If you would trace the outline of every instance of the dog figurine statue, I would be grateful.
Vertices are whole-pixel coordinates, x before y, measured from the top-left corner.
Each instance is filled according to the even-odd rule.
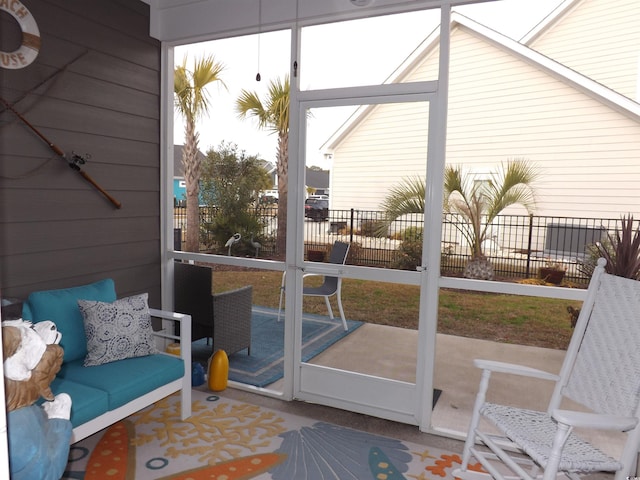
[[[3,362],[4,372],[10,471],[10,479],[15,480],[41,479],[46,480],[59,480],[64,472],[68,457],[72,426],[70,421],[71,399],[65,392],[54,396],[50,388],[51,383],[62,365],[63,349],[58,345],[61,337],[53,322],[40,322],[35,325],[20,319],[2,322]],[[47,401],[41,406],[36,404],[41,398]]]

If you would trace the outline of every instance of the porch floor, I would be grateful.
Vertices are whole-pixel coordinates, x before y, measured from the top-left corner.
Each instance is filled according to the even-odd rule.
[[[501,343],[442,334],[438,334],[436,341],[434,387],[443,391],[433,411],[432,426],[449,436],[460,438],[466,434],[480,378],[480,371],[472,365],[475,358],[479,358],[521,364],[554,373],[559,373],[565,352],[560,350]],[[366,324],[361,327],[311,360],[312,363],[414,383],[418,335],[418,331],[371,324]],[[551,382],[500,374],[493,374],[487,399],[494,402],[506,403],[532,409],[545,410],[553,389]],[[617,455],[621,448],[624,437],[600,433],[593,436],[584,436],[608,453]],[[280,391],[282,379],[268,387]]]

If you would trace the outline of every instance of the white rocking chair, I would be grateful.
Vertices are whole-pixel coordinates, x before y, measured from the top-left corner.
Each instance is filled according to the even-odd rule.
[[[452,474],[463,479],[476,479],[490,476],[496,479],[515,478],[552,480],[561,472],[573,479],[590,472],[615,472],[615,480],[622,480],[635,476],[636,461],[640,445],[639,407],[640,393],[640,282],[604,273],[605,259],[600,259],[595,270],[559,375],[552,374],[531,368],[491,361],[475,360],[475,366],[484,369],[464,450],[461,467]],[[556,385],[546,413],[489,403],[485,399],[492,371],[555,381]],[[573,429],[578,428],[627,432],[623,450],[619,458],[612,458],[576,435]],[[587,408],[583,411],[563,410],[562,398],[567,398]],[[489,474],[483,474],[467,469],[471,458],[475,457]],[[507,450],[521,454],[514,459]],[[502,434],[494,434],[496,426]],[[485,445],[480,448],[475,442]]]

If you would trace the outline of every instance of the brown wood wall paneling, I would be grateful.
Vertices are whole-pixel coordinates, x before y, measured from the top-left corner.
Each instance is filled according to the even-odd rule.
[[[138,218],[89,219],[81,221],[82,227],[86,230],[82,236],[68,234],[77,228],[78,220],[60,220],[42,221],[37,224],[29,222],[14,223],[5,236],[7,243],[6,255],[10,256],[41,252],[83,249],[87,243],[96,247],[141,242],[158,239],[150,238],[150,232],[157,232],[158,223],[155,219],[148,217]],[[126,233],[120,236],[113,235],[114,230],[121,230]]]
[[[30,291],[52,288],[63,288],[109,277],[114,278],[119,296],[149,291],[152,306],[160,305],[159,144],[159,82],[160,44],[148,36],[149,20],[148,7],[140,1],[106,0],[23,0],[37,21],[43,44],[34,63],[20,70],[0,70],[0,84],[3,97],[12,102],[24,97],[15,107],[53,143],[65,152],[91,155],[82,168],[124,206],[116,209],[9,112],[0,112],[0,294],[5,297],[26,297]],[[12,29],[3,28],[3,42]],[[56,72],[52,79],[32,90]]]
[[[150,142],[157,141],[159,120],[148,116],[146,110],[139,114],[119,110],[115,108],[119,101],[115,99],[111,104],[114,108],[107,108],[52,98],[45,98],[31,108],[25,116],[30,123],[36,127],[53,143],[58,144],[56,135],[58,130],[64,130],[79,133],[92,134],[100,137],[98,144],[108,141],[110,137]],[[93,94],[102,96],[105,101],[110,96],[109,91],[94,90]],[[37,136],[30,133],[36,143],[41,143]],[[23,128],[19,125],[20,129],[14,133],[19,135]]]
[[[27,189],[17,190],[2,190],[3,199],[1,205],[6,221],[2,222],[9,225],[13,222],[34,222],[73,219],[80,222],[92,218],[107,219],[116,218],[120,219],[148,217],[154,219],[159,217],[148,213],[157,207],[158,194],[153,192],[118,192],[116,197],[123,205],[121,210],[114,209],[108,201],[87,185],[83,189],[73,190],[31,190]],[[118,235],[126,235],[126,231],[121,231]],[[96,216],[95,211],[100,211],[102,215]]]
[[[53,250],[5,257],[3,261],[6,267],[12,274],[12,281],[16,290],[27,287],[29,292],[37,289],[48,288],[64,288],[105,278],[115,278],[119,270],[133,270],[158,263],[157,258],[157,241],[151,240],[142,242],[125,242],[115,245],[100,245],[75,249]],[[157,279],[143,279],[137,289],[146,291],[145,285],[154,283]],[[16,296],[8,288],[5,296]]]
[[[66,152],[71,153],[90,154],[87,165],[95,163],[134,165],[157,169],[157,159],[159,152],[158,144],[154,142],[113,137],[104,142],[105,136],[91,133],[73,132],[58,130],[47,130],[55,133],[55,143]],[[22,165],[22,162],[29,162],[29,158],[38,158],[45,157],[45,161],[52,152],[44,142],[34,141],[34,134],[21,125],[8,126],[0,129],[0,141],[3,145],[0,155],[16,157],[21,157],[21,161],[13,162],[8,161],[0,163],[0,167],[18,174],[29,170],[43,162],[35,162],[35,165]],[[60,160],[64,166],[64,161]]]
[[[156,170],[147,167],[133,166],[128,166],[121,164],[112,165],[103,163],[98,163],[91,160],[82,166],[83,170],[93,178],[105,189],[114,195],[129,192],[151,192],[158,196],[160,187],[153,185],[148,185],[149,181],[158,174]],[[39,163],[32,177],[19,178],[12,180],[5,180],[4,184],[11,184],[12,188],[21,189],[47,190],[53,194],[57,191],[63,190],[85,190],[98,192],[81,176],[68,166],[67,162],[54,155],[50,160],[38,158]],[[86,195],[86,201],[92,201],[92,195]],[[128,210],[123,210],[121,215],[126,216]],[[25,161],[24,164],[31,163]]]

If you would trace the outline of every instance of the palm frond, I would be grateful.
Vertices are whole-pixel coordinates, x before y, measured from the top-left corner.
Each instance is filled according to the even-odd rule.
[[[289,94],[290,88],[289,77],[285,76],[282,80],[278,79],[272,80],[269,85],[266,98],[261,100],[257,93],[243,90],[236,101],[236,111],[239,118],[245,118],[248,116],[254,116],[258,121],[258,127],[261,129],[268,129],[281,135],[288,132],[289,118]]]
[[[522,205],[530,214],[535,208],[535,195],[532,186],[538,179],[539,173],[536,168],[525,160],[520,158],[516,158],[502,164],[501,169],[491,174],[491,183],[492,193],[488,196],[489,204],[486,213],[488,222],[490,222],[501,212],[509,206],[517,204]]]
[[[187,57],[185,56],[181,64],[175,67],[174,72],[174,95],[176,108],[183,117],[188,121],[194,122],[203,115],[208,113],[211,105],[211,100],[207,88],[208,85],[214,82],[218,82],[227,88],[221,77],[221,75],[224,69],[224,65],[216,61],[213,56],[202,57],[194,60],[193,69],[189,70],[187,66]]]
[[[510,205],[521,204],[531,212],[535,205],[533,185],[538,176],[537,170],[524,159],[513,159],[502,165],[500,171],[492,173],[489,181],[476,181],[473,175],[464,172],[461,166],[447,165],[444,172],[443,205],[444,211],[459,214],[467,220],[467,224],[456,225],[461,233],[469,243],[474,256],[483,256],[482,244],[486,237],[488,229],[497,215]],[[416,177],[411,179],[405,179],[389,193],[382,205],[386,215],[386,230],[395,219],[409,213],[420,213],[424,212],[425,192],[424,178]]]

